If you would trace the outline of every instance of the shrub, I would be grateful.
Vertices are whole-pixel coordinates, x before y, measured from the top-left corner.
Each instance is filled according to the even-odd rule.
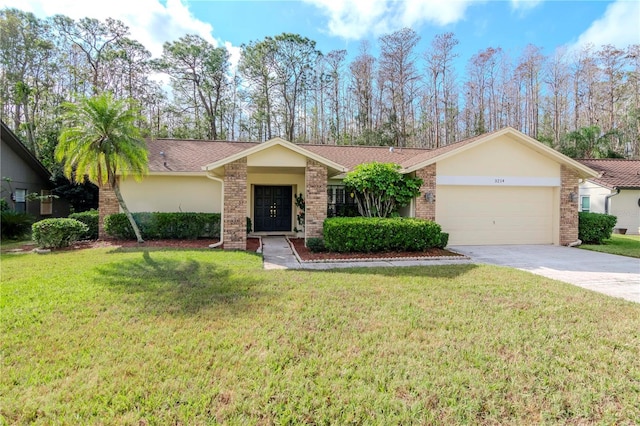
[[[605,239],[609,239],[617,220],[616,216],[605,214],[585,212],[579,212],[579,234],[578,238],[584,243],[597,244],[602,244]]]
[[[32,237],[39,247],[46,248],[59,248],[66,247],[79,240],[88,230],[88,226],[78,220],[66,218],[56,218],[52,219],[45,219],[33,224],[32,229]]]
[[[4,210],[0,213],[1,233],[2,239],[16,239],[27,235],[34,221],[34,217],[26,213],[17,212],[12,210]]]
[[[97,210],[91,210],[87,211],[69,214],[69,218],[77,220],[83,223],[88,226],[88,231],[80,239],[89,239],[94,240],[98,239],[98,231],[99,215]]]
[[[326,219],[323,226],[324,244],[327,250],[338,252],[375,252],[398,251],[423,251],[430,248],[447,246],[448,234],[442,233],[440,225],[431,221],[413,218],[367,218],[363,217],[349,218],[336,217]]]
[[[311,238],[307,239],[306,244],[307,248],[312,252],[317,253],[326,251],[326,248],[323,239],[319,238]]]
[[[247,234],[251,233],[252,229],[252,222],[250,217],[246,217],[246,230]]]
[[[220,238],[220,213],[181,213],[142,212],[133,214],[134,219],[138,225],[143,239],[186,239],[209,238]],[[105,216],[104,226],[106,234],[119,239],[135,239],[135,235],[124,212]]]

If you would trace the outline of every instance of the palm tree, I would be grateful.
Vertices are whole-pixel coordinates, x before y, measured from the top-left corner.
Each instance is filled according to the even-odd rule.
[[[107,184],[113,189],[121,209],[126,215],[135,233],[138,243],[143,242],[139,229],[126,205],[120,191],[117,173],[124,177],[131,175],[138,180],[148,171],[146,144],[134,122],[140,119],[139,111],[132,106],[131,100],[116,100],[110,92],[105,93],[89,98],[83,98],[77,103],[64,103],[65,113],[63,117],[65,125],[59,139],[55,154],[57,160],[64,163],[64,173],[69,177],[81,182],[88,179],[101,186]]]

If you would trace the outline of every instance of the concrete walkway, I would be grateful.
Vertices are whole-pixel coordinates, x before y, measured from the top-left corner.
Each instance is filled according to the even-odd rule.
[[[357,267],[387,267],[466,264],[471,263],[481,263],[512,267],[579,286],[590,290],[640,303],[640,260],[632,258],[572,248],[547,245],[497,246],[453,246],[448,249],[464,254],[470,258],[454,260],[403,260],[358,262],[354,261],[344,262],[300,263],[295,256],[286,238],[279,236],[262,237],[262,249],[265,269],[298,269],[321,270]]]
[[[573,248],[547,245],[532,245],[508,246],[454,246],[448,248],[471,257],[474,262],[512,267],[579,286],[584,288],[631,301],[640,303],[640,259]]]

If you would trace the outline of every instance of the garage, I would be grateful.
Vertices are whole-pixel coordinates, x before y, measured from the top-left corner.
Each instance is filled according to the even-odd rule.
[[[437,190],[436,220],[442,227],[444,231],[450,234],[449,245],[539,244],[554,244],[557,204],[554,200],[554,196],[557,192],[554,187],[544,186],[540,187],[530,186],[472,186],[438,185]]]

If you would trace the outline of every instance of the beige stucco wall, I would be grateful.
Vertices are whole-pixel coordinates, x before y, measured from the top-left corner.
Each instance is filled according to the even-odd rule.
[[[307,158],[289,149],[279,145],[275,145],[271,147],[258,152],[247,157],[247,166],[250,167],[306,167],[306,159]]]
[[[438,176],[492,176],[549,177],[560,178],[560,167],[558,163],[538,153],[527,146],[516,142],[507,136],[502,136],[493,140],[472,148],[446,159],[439,161],[437,166]]]
[[[638,205],[638,201],[640,198],[640,190],[622,189],[619,194],[610,198],[610,213],[618,218],[615,228],[627,228],[627,234],[636,235],[640,233],[640,208]]]
[[[221,212],[221,184],[204,176],[172,176],[150,175],[145,177],[139,183],[132,179],[127,179],[121,182],[120,186],[123,197],[129,208],[132,212],[200,212],[215,213]]]

